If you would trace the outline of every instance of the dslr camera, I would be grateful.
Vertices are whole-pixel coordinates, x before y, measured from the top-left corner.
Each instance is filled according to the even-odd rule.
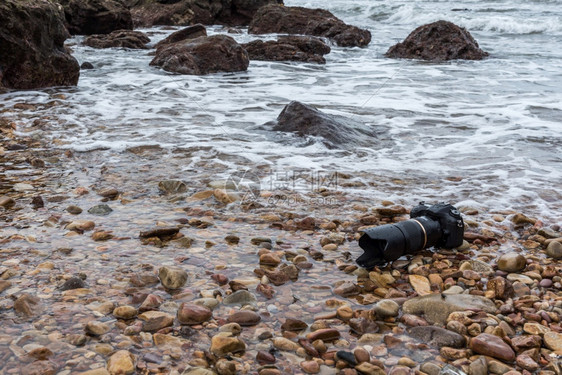
[[[393,261],[407,254],[412,254],[429,247],[452,248],[459,247],[463,243],[464,225],[461,214],[454,206],[444,203],[440,203],[429,206],[422,202],[410,211],[410,219],[394,224],[388,224],[368,229],[364,233],[359,240],[359,246],[365,251],[356,261],[358,265],[367,269]]]

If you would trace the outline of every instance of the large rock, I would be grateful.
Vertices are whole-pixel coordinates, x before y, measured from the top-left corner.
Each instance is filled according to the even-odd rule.
[[[323,55],[330,53],[330,47],[326,45],[323,41],[315,37],[297,36],[286,36],[284,37],[279,37],[277,41],[268,41],[256,40],[243,45],[249,55],[250,60],[273,61],[299,61],[313,63],[319,63],[323,64],[326,62]]]
[[[285,34],[300,34],[318,36],[330,38],[339,46],[358,46],[362,47],[368,45],[371,40],[371,33],[367,30],[360,29],[357,27],[348,25],[336,17],[329,11],[321,9],[311,9],[300,7],[287,7],[273,4],[262,7],[258,10],[250,24],[248,32],[252,34],[280,33]]]
[[[495,305],[490,299],[480,296],[465,294],[454,294],[450,295],[434,294],[411,298],[403,304],[402,309],[405,314],[423,315],[428,322],[432,323],[438,323],[445,326],[449,314],[456,311],[464,311],[468,310],[483,311],[490,313],[495,313],[497,309]]]
[[[97,34],[87,37],[83,42],[83,44],[94,48],[108,48],[117,47],[135,49],[147,49],[146,44],[151,41],[146,34],[140,31],[124,30],[117,30],[107,34]]]
[[[214,24],[220,24],[232,26],[248,25],[258,9],[267,4],[282,4],[282,0],[156,0],[129,0],[128,3],[132,6],[131,11],[134,23],[136,27],[147,27],[155,25],[178,25],[183,26],[198,23],[209,25]]]
[[[133,26],[131,14],[129,10],[121,1],[115,0],[56,0],[63,5],[67,24],[68,31],[72,34],[88,35],[97,34],[107,34],[116,30],[126,29],[131,30]]]
[[[163,46],[157,50],[155,58],[151,61],[150,65],[162,67],[164,70],[177,73],[193,75],[201,75],[219,72],[235,72],[247,70],[249,63],[248,53],[231,37],[223,35],[217,35],[208,37],[201,37],[194,39]]]
[[[75,58],[71,56],[64,46],[64,41],[69,35],[64,26],[64,16],[60,7],[48,1],[36,0],[21,1],[17,0],[1,0],[0,8],[0,87],[20,89],[30,89],[53,86],[76,85],[78,81],[80,68]]]
[[[460,27],[450,22],[440,20],[433,23],[421,26],[415,29],[404,41],[393,46],[386,52],[386,57],[397,58],[420,59],[434,61],[443,61],[457,59],[480,60],[489,55],[479,48],[478,44],[466,29]]]
[[[329,148],[341,148],[363,146],[372,146],[378,136],[375,131],[366,125],[343,116],[326,114],[311,106],[295,101],[291,101],[282,111],[275,122],[270,122],[265,124],[260,128],[269,128],[269,130],[295,133],[301,137],[312,136],[322,138],[322,142]]]

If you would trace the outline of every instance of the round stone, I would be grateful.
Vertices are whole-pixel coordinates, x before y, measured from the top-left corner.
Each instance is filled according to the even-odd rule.
[[[320,372],[320,368],[319,363],[313,360],[309,360],[311,361],[304,361],[300,363],[300,365],[304,372],[310,374],[315,374]]]
[[[377,316],[382,318],[398,316],[399,312],[399,305],[395,301],[388,299],[383,299],[376,303],[374,310]]]
[[[513,253],[508,253],[503,255],[498,259],[497,264],[498,268],[502,271],[509,272],[511,273],[520,271],[524,269],[526,265],[526,260],[524,256],[520,254],[511,252]]]
[[[553,241],[547,246],[546,253],[548,256],[554,259],[562,259],[562,244],[561,242]]]
[[[180,323],[190,325],[194,325],[202,323],[208,320],[212,317],[212,311],[208,308],[204,306],[185,302],[180,305],[177,314],[177,318]]]
[[[159,277],[161,282],[163,286],[169,289],[177,289],[183,287],[187,281],[188,275],[186,271],[178,267],[163,266],[159,270]]]
[[[114,309],[113,314],[116,318],[126,320],[135,318],[138,314],[137,309],[132,306],[124,305],[125,306],[120,306]]]

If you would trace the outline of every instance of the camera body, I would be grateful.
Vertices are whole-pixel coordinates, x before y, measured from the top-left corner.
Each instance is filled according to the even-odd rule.
[[[366,230],[359,240],[359,245],[365,252],[357,259],[357,263],[364,268],[371,268],[397,259],[406,254],[412,254],[423,249],[434,246],[445,248],[452,248],[460,246],[463,242],[464,224],[461,214],[453,205],[442,203],[429,206],[422,202],[410,211],[410,219],[394,224],[388,224]]]
[[[440,203],[429,206],[424,203],[426,202],[420,202],[420,204],[412,209],[410,213],[411,220],[413,219],[424,216],[439,222],[442,234],[440,239],[436,242],[434,246],[445,248],[454,248],[459,246],[462,244],[464,231],[464,223],[460,212],[452,205],[444,203]]]

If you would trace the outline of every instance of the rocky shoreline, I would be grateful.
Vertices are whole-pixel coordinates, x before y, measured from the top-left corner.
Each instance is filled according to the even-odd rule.
[[[109,374],[156,373],[182,374],[291,373],[353,374],[439,374],[446,363],[469,374],[560,374],[562,289],[560,227],[514,212],[482,212],[466,207],[462,209],[467,226],[464,245],[452,251],[424,252],[369,272],[356,266],[354,260],[360,253],[356,241],[360,228],[405,219],[408,209],[390,202],[377,202],[372,206],[340,189],[326,188],[304,194],[294,199],[331,199],[329,205],[282,205],[277,198],[287,191],[263,191],[255,200],[242,196],[223,181],[200,181],[188,175],[176,180],[148,180],[140,177],[144,167],[173,167],[173,159],[164,161],[160,150],[142,149],[120,155],[116,164],[96,165],[96,152],[79,154],[57,149],[36,139],[14,136],[15,124],[2,119],[1,163],[6,167],[1,183],[2,259],[0,266],[0,308],[3,330],[0,336],[0,356],[4,374]],[[115,168],[128,165],[138,165],[138,170],[119,173]]]

